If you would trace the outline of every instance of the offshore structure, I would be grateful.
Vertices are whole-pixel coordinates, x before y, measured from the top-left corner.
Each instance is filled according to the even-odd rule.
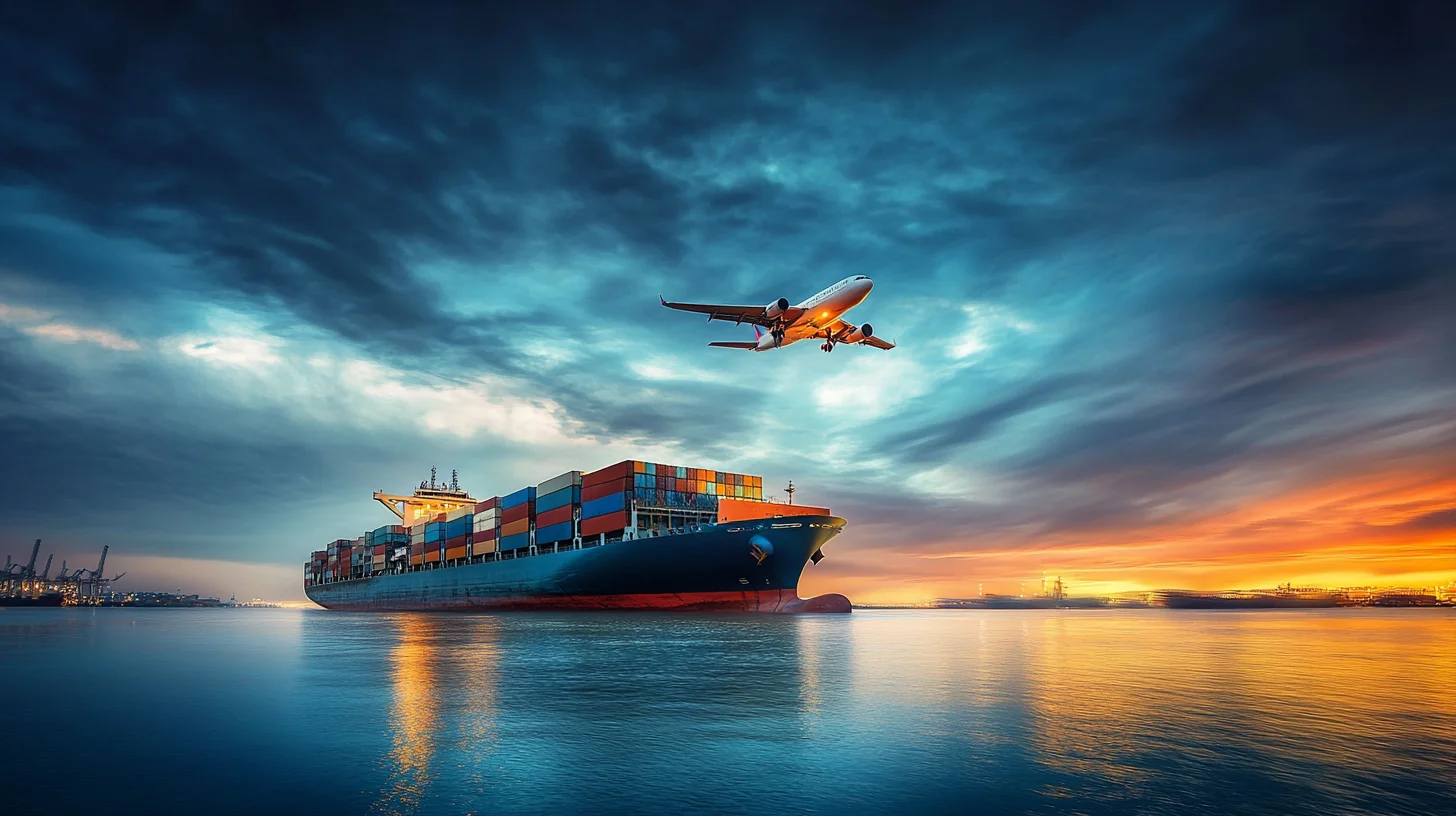
[[[850,601],[837,593],[801,600],[796,590],[804,567],[823,559],[823,545],[843,530],[846,522],[825,508],[798,505],[778,503],[764,500],[761,477],[629,460],[593,472],[571,471],[506,495],[479,500],[460,488],[456,472],[448,484],[437,483],[436,471],[409,496],[375,491],[373,498],[388,508],[401,524],[385,525],[354,539],[337,539],[303,565],[307,597],[325,608],[347,610],[591,609],[677,609],[774,612],[849,612]]]
[[[5,567],[0,574],[0,606],[38,606],[93,605],[105,603],[111,593],[110,584],[120,579],[125,573],[108,578],[104,577],[104,568],[110,545],[104,546],[97,567],[93,570],[81,568],[69,573],[64,559],[59,574],[53,579],[49,575],[54,553],[49,555],[44,568],[37,572],[35,566],[42,540],[37,539],[26,564],[22,566],[7,555]]]

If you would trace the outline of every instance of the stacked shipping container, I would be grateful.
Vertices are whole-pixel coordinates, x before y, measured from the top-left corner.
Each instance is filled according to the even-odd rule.
[[[498,549],[503,552],[529,547],[531,541],[530,533],[535,520],[535,510],[536,488],[533,486],[522,489],[502,498],[500,504],[502,510]]]
[[[473,521],[474,505],[454,509],[446,514],[443,553],[443,561],[453,561],[466,558],[473,531]]]
[[[658,524],[674,510],[692,523],[693,511],[714,512],[720,522],[808,512],[828,514],[828,509],[763,503],[763,478],[742,474],[629,460],[592,472],[571,471],[537,485],[445,513],[422,517],[410,526],[386,525],[353,540],[337,540],[314,554],[305,566],[305,583],[316,583],[364,576],[388,570],[395,552],[407,549],[409,566],[462,562],[481,555],[523,549],[533,544],[552,545],[624,531],[631,526],[633,508],[656,514]]]
[[[584,475],[582,479],[581,498],[581,536],[586,537],[621,530],[629,526],[632,485],[633,461],[626,461]]]
[[[496,551],[501,522],[500,498],[492,497],[475,505],[472,521],[472,541],[468,550],[471,556],[491,553]]]
[[[570,471],[536,486],[535,519],[536,528],[535,543],[539,545],[572,541],[575,536],[576,520],[581,502],[581,486],[582,472]]]

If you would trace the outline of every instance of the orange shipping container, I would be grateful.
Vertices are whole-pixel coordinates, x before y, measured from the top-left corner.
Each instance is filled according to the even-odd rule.
[[[469,547],[471,555],[481,555],[495,552],[497,547],[497,542],[493,539],[487,540],[475,539]]]
[[[719,498],[718,519],[720,523],[786,516],[811,515],[832,515],[828,508],[798,505],[791,505],[741,499],[725,498]]]
[[[530,527],[530,520],[524,518],[501,525],[500,536],[507,536],[521,534],[529,531]]]
[[[467,556],[467,546],[460,546],[446,550],[445,555],[445,560],[450,561],[466,558]]]
[[[423,557],[422,554],[415,554],[411,556],[411,561],[412,565],[421,565],[423,561]]]

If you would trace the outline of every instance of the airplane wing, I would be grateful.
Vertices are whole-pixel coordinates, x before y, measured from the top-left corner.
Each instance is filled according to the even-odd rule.
[[[712,347],[716,347],[740,349],[756,349],[758,344],[755,342],[739,342],[718,341],[707,344]]]
[[[841,319],[836,319],[824,328],[838,341],[843,342],[842,338],[858,327]],[[890,350],[897,347],[892,343],[873,335],[860,340],[857,344],[867,345],[884,350]]]
[[[709,320],[722,320],[771,327],[777,323],[791,324],[796,321],[804,314],[805,310],[799,307],[790,307],[776,318],[771,319],[766,316],[766,308],[762,306],[700,304],[669,302],[659,296],[662,305],[675,310],[707,314]]]

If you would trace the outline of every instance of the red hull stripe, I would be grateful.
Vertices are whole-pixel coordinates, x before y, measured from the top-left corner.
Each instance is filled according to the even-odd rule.
[[[444,598],[423,605],[396,601],[355,602],[322,598],[315,600],[327,608],[341,610],[393,610],[397,611],[470,610],[684,610],[750,612],[849,612],[852,606],[844,596],[833,594],[800,600],[794,590],[772,590],[768,591],[597,595],[589,596],[511,596],[488,598]]]

